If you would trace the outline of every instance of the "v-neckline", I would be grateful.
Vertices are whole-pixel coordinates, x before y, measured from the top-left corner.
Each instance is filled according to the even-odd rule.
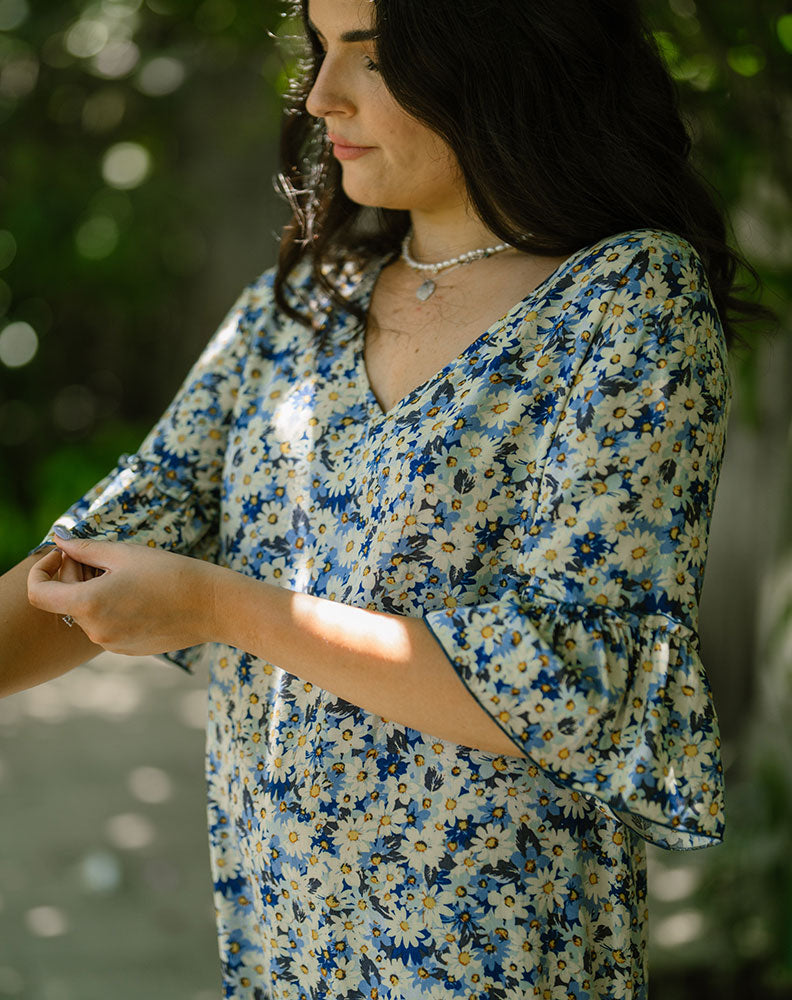
[[[480,348],[483,343],[487,343],[522,310],[542,294],[546,287],[558,280],[561,275],[579,256],[593,247],[586,247],[580,249],[560,263],[557,267],[505,313],[484,330],[450,361],[418,385],[409,391],[386,410],[382,405],[372,388],[365,362],[365,348],[366,324],[358,324],[354,337],[355,364],[369,413],[377,420],[392,419],[406,402],[425,392],[430,386],[444,377],[473,351]],[[384,267],[394,260],[394,254],[390,254],[375,259],[363,278],[357,291],[358,300],[367,314],[376,284]]]

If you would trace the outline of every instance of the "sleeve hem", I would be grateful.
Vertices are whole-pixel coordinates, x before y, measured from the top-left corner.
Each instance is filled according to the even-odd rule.
[[[621,720],[610,737],[619,753],[596,732],[583,747],[568,747],[563,766],[556,767],[530,738],[523,744],[521,730],[509,731],[495,713],[502,703],[507,719],[523,718],[524,704],[521,693],[503,680],[496,689],[503,698],[487,704],[488,688],[482,686],[493,681],[474,649],[468,645],[462,625],[448,625],[452,634],[446,634],[442,608],[428,613],[423,620],[472,697],[518,748],[521,758],[559,788],[580,793],[604,816],[658,847],[671,850],[699,849],[719,843],[723,838],[723,815],[718,776],[707,771],[699,775],[681,770],[688,757],[680,757],[682,747],[673,747],[676,737],[667,747],[651,726],[648,735],[643,732],[647,719],[640,722],[640,741]],[[588,610],[600,620],[621,626],[613,634],[613,655],[633,662],[638,654],[620,646],[627,645],[632,623],[621,621],[614,611],[603,617],[601,607],[575,608],[577,619]],[[652,624],[675,648],[687,647],[690,651],[684,660],[699,661],[687,626],[655,615]],[[641,775],[652,771],[655,761],[662,762],[668,755],[670,779],[676,766],[680,785],[667,790],[658,801]],[[534,610],[543,618],[558,624],[558,602],[545,596]],[[656,693],[636,687],[641,703],[647,706],[656,694],[666,706],[669,677],[663,678],[663,688]],[[618,706],[607,704],[599,712],[601,725],[609,726],[618,713]],[[563,675],[563,663],[543,665],[548,685],[557,672]],[[553,642],[526,652],[524,656],[548,656]],[[611,656],[599,666],[601,675],[611,675]],[[527,594],[513,594],[524,615]],[[642,670],[632,671],[640,681],[649,677],[644,662]],[[672,681],[676,687],[685,682],[684,669]],[[623,769],[627,756],[630,767],[637,764],[635,776]],[[554,727],[571,738],[574,734],[559,723]],[[657,669],[668,671],[666,659],[662,657]],[[595,768],[592,752],[602,761]],[[684,694],[692,697],[693,682]],[[625,679],[629,679],[630,668],[624,667]],[[716,749],[719,745],[716,732],[713,737]]]
[[[678,851],[701,849],[720,844],[723,839],[723,829],[717,834],[709,834],[655,821],[645,821],[637,814],[631,813],[627,808],[617,809],[605,799],[587,790],[582,790],[574,780],[565,780],[558,774],[542,766],[520,746],[513,736],[485,707],[462,675],[432,626],[428,616],[424,616],[423,621],[435,639],[457,675],[476,702],[520,751],[520,757],[535,766],[556,785],[561,788],[578,791],[597,804],[602,813],[627,827],[646,840],[664,849]],[[676,839],[666,838],[665,842],[659,840],[652,831],[667,830]]]
[[[523,759],[529,759],[523,748],[517,742],[514,737],[485,707],[477,695],[472,689],[460,672],[431,623],[428,614],[423,616],[423,621],[454,670],[457,676],[464,685],[470,695],[487,715],[496,723],[501,730],[519,750],[520,754]]]
[[[173,651],[157,654],[156,658],[178,667],[193,677],[195,672],[192,664],[199,654],[200,647],[192,647],[188,649]]]

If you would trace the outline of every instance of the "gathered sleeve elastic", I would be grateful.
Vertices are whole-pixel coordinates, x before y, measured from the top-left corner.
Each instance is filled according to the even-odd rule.
[[[723,835],[723,787],[717,719],[699,655],[697,612],[711,513],[723,448],[730,388],[722,331],[700,261],[690,247],[687,252],[663,252],[651,267],[643,256],[596,305],[598,320],[578,344],[578,364],[559,398],[551,440],[531,492],[531,507],[502,566],[501,587],[492,601],[429,612],[425,620],[468,689],[519,749],[556,782],[591,797],[646,839],[663,847],[683,849],[716,843]]]
[[[252,285],[242,294],[195,363],[170,405],[134,454],[121,456],[115,468],[55,521],[79,537],[147,544],[215,562],[218,556],[219,510],[228,429],[248,354],[251,324],[261,322],[262,290]],[[198,657],[198,647],[164,655],[170,660],[189,670]],[[34,552],[54,542],[51,530]]]

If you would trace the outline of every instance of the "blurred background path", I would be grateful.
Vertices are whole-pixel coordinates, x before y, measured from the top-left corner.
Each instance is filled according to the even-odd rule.
[[[103,654],[91,663],[45,685],[0,701],[0,997],[40,1000],[220,1000],[219,974],[206,833],[203,771],[205,680],[158,661]]]

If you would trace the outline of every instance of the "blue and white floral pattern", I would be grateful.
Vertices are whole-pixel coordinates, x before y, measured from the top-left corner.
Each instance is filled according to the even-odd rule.
[[[515,756],[499,756],[448,742],[369,713],[263,660],[221,645],[176,652],[170,658],[188,667],[204,658],[209,667],[207,763],[210,838],[225,997],[237,1000],[482,1000],[646,998],[646,888],[644,840],[672,848],[704,847],[723,837],[722,774],[716,718],[698,653],[697,608],[730,395],[725,343],[701,262],[688,243],[668,233],[640,229],[581,250],[437,374],[384,413],[370,390],[363,362],[363,335],[352,316],[329,306],[301,270],[293,290],[314,308],[321,336],[285,318],[273,305],[269,272],[245,292],[193,369],[170,407],[139,449],[59,520],[85,535],[134,540],[205,558],[288,588],[391,613],[423,617],[469,690],[515,744]],[[347,273],[348,294],[365,305],[383,260],[359,274]]]

